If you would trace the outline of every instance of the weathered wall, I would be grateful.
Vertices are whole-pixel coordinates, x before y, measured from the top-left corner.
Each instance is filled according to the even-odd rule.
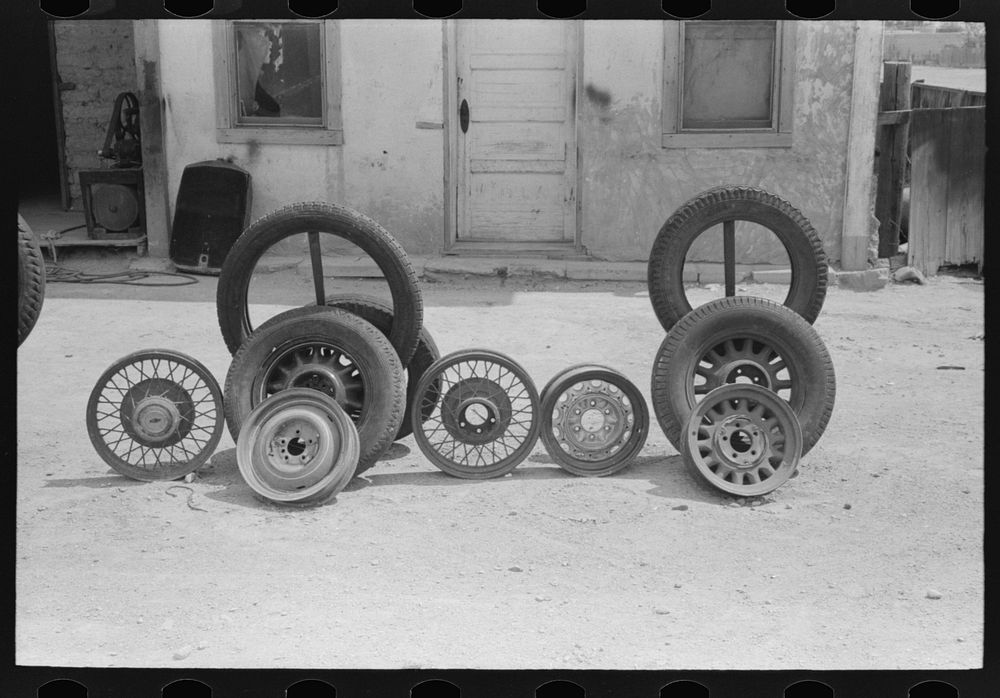
[[[660,227],[674,210],[693,195],[722,184],[745,184],[761,187],[788,200],[808,218],[823,239],[831,261],[839,260],[851,91],[854,31],[851,22],[803,22],[798,24],[792,148],[665,149],[661,147],[661,111],[663,35],[670,23],[634,21],[585,23],[583,93],[579,103],[579,136],[582,179],[582,241],[594,256],[619,260],[644,260]],[[760,249],[758,261],[769,261],[769,249]]]
[[[166,110],[165,131],[171,203],[175,198],[183,168],[189,163],[226,156],[251,173],[253,184],[253,218],[292,202],[315,200],[340,203],[367,213],[388,228],[411,253],[438,252],[443,240],[443,130],[416,129],[416,121],[442,117],[442,34],[440,22],[410,22],[340,21],[344,145],[217,144],[211,20],[198,21],[165,21],[160,23],[161,71]]]
[[[135,70],[132,22],[128,20],[74,20],[53,22],[56,45],[56,67],[62,88],[60,93],[65,131],[65,154],[73,209],[82,209],[79,170],[105,168],[108,163],[97,156],[97,152],[103,145],[117,94],[124,91],[135,91],[137,87]]]

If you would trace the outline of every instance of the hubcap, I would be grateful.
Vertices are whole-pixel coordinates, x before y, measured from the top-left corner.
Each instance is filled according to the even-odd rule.
[[[186,390],[174,381],[160,378],[148,378],[133,385],[126,393],[121,403],[120,410],[121,423],[127,434],[143,446],[160,448],[178,443],[186,437],[189,432],[195,416],[194,403]]]

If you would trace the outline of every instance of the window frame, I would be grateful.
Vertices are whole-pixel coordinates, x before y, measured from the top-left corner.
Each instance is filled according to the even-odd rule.
[[[791,147],[793,143],[792,127],[793,123],[796,22],[778,20],[776,24],[774,62],[772,76],[772,126],[763,128],[687,129],[682,128],[683,88],[683,59],[686,21],[665,22],[664,33],[663,85],[662,96],[662,148],[727,148]]]
[[[322,145],[340,145],[344,143],[341,109],[341,72],[339,23],[322,20],[275,20],[276,24],[317,24],[320,28],[324,89],[323,124],[300,124],[284,123],[280,125],[237,123],[237,106],[235,43],[235,25],[242,23],[261,23],[261,20],[226,20],[213,23],[213,50],[216,104],[216,140],[220,143],[256,143]]]

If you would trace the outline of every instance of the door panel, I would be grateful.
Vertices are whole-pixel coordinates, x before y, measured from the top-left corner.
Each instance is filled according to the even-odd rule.
[[[576,25],[567,21],[499,20],[457,21],[457,52],[458,104],[467,101],[469,112],[468,129],[458,133],[457,183],[458,203],[458,241],[509,241],[574,242],[576,227],[576,154],[575,133]]]

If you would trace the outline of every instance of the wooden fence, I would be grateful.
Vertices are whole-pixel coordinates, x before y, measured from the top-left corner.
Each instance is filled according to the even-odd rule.
[[[985,142],[985,106],[915,109],[910,112],[911,189],[909,223],[909,264],[928,274],[935,274],[941,265],[977,263],[981,271],[983,265]]]
[[[917,109],[977,106],[986,106],[986,95],[982,92],[957,89],[925,84],[921,82],[912,82],[911,87],[911,108]]]

